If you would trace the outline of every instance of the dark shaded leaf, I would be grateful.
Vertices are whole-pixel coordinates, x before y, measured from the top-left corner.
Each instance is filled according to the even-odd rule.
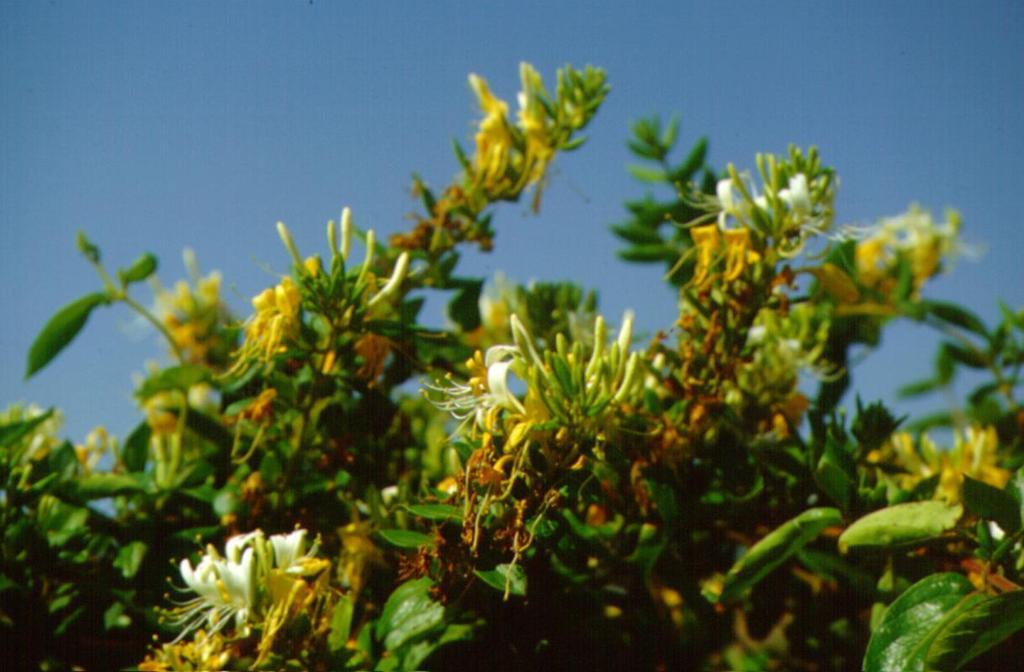
[[[720,593],[716,595],[705,590],[705,597],[714,602],[726,602],[738,598],[772,571],[815,538],[827,527],[839,525],[842,519],[839,510],[832,508],[815,508],[807,511],[781,525],[759,541],[730,569],[725,578]]]
[[[525,572],[520,565],[499,564],[493,570],[481,571],[477,570],[473,572],[489,586],[504,594],[507,590],[510,595],[522,596],[526,595],[527,578]]]
[[[432,544],[433,540],[430,536],[416,531],[396,529],[378,530],[379,536],[389,543],[400,548],[409,548],[413,549]]]

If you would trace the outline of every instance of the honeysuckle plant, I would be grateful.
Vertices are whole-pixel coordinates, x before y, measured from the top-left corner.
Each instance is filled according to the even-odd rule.
[[[459,275],[460,256],[495,246],[501,205],[529,196],[535,211],[557,155],[575,149],[609,90],[602,70],[564,68],[549,90],[536,70],[523,63],[516,112],[476,74],[468,82],[481,110],[469,152],[454,143],[460,174],[437,189],[415,176],[412,189],[422,206],[409,229],[382,241],[346,207],[317,250],[299,251],[287,225],[278,223],[283,272],[238,315],[220,297],[221,275],[200,272],[193,254],[185,252],[187,279],[164,286],[150,253],[111,274],[84,233],[78,249],[97,270],[100,288],[64,306],[43,328],[28,354],[27,376],[49,365],[100,308],[123,303],[166,340],[166,361],[149,365],[134,386],[141,422],[119,434],[100,425],[81,441],[61,439],[59,411],[15,404],[0,414],[0,632],[19,669],[241,669],[612,669],[801,670],[1018,669],[1024,626],[1024,414],[1017,400],[1024,361],[1024,311],[1000,304],[1002,321],[992,326],[964,307],[929,298],[928,282],[965,249],[956,212],[939,221],[920,205],[870,225],[837,222],[838,178],[814,148],[754,156],[751,169],[709,167],[705,139],[677,160],[678,121],[639,120],[628,145],[640,162],[629,169],[650,191],[626,203],[628,219],[613,226],[625,261],[661,264],[678,306],[653,335],[638,335],[632,310],[615,322],[600,313],[596,293],[557,279],[524,285]],[[903,418],[855,394],[853,354],[876,345],[888,324],[902,318],[933,327],[939,339],[933,375],[900,388],[905,395],[944,394],[955,403],[918,418]],[[420,326],[427,297],[448,297],[445,328]],[[969,370],[974,389],[958,399],[951,384]]]

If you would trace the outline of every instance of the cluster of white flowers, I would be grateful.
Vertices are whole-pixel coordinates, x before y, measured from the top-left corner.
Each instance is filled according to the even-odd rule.
[[[199,596],[180,605],[174,623],[183,627],[175,641],[179,641],[192,632],[205,626],[207,637],[217,633],[233,620],[237,629],[244,630],[260,607],[261,595],[265,593],[269,572],[276,571],[295,576],[303,576],[320,569],[313,556],[317,549],[317,542],[307,552],[306,545],[306,530],[298,529],[291,533],[272,535],[267,539],[261,529],[235,536],[226,542],[223,557],[212,544],[207,547],[207,552],[194,568],[188,558],[180,562],[180,572],[187,589]]]
[[[517,315],[513,314],[509,317],[514,344],[495,345],[488,348],[482,359],[470,360],[469,364],[474,374],[467,383],[458,382],[449,377],[442,382],[424,382],[424,388],[442,394],[441,399],[431,400],[436,407],[449,413],[461,423],[457,432],[473,421],[480,429],[491,430],[489,416],[501,409],[522,415],[527,413],[523,403],[513,392],[510,385],[510,376],[514,374],[529,385],[531,370],[546,372],[549,368],[535,347],[532,337]],[[587,360],[577,357],[578,364],[583,367],[583,388],[580,394],[587,398],[597,398],[603,391],[616,402],[623,401],[629,392],[636,391],[639,378],[639,355],[629,351],[632,336],[633,312],[626,310],[618,336],[609,350],[606,343],[607,332],[603,318],[596,317],[593,336],[594,346]],[[533,391],[544,395],[544,389]]]

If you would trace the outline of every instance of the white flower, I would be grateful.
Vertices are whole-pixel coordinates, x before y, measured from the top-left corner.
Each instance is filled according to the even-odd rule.
[[[264,612],[259,603],[270,572],[275,568],[289,575],[303,576],[322,569],[322,562],[318,565],[311,556],[316,552],[317,544],[307,551],[305,541],[307,530],[300,529],[288,534],[272,535],[268,540],[260,529],[248,533],[234,536],[226,542],[223,556],[211,545],[195,567],[186,558],[180,562],[179,569],[187,590],[198,596],[178,605],[174,624],[183,627],[175,642],[202,627],[208,638],[233,621],[236,629],[244,632],[254,615]]]
[[[306,550],[306,540],[307,531],[303,529],[297,529],[291,533],[274,535],[270,536],[270,542],[273,548],[275,566],[287,574],[300,576],[309,574],[314,571],[319,571],[320,567],[312,562],[312,556],[316,551],[319,543],[315,541],[310,550]]]
[[[187,558],[180,563],[181,575],[188,589],[199,596],[181,605],[176,624],[185,626],[174,641],[179,641],[184,637],[205,624],[207,636],[211,636],[219,631],[233,619],[237,628],[244,628],[255,605],[254,548],[246,548],[238,557],[221,558],[211,545],[208,555],[203,557],[194,570]]]
[[[812,206],[806,176],[802,173],[798,173],[789,179],[788,184],[788,188],[784,189],[779,192],[779,197],[795,214],[803,216],[809,214]]]
[[[382,502],[386,505],[390,505],[399,494],[399,489],[397,485],[392,485],[382,488],[380,491]]]
[[[486,369],[486,391],[482,392],[470,384],[460,383],[449,378],[443,383],[424,382],[424,388],[443,394],[443,398],[439,400],[431,400],[435,407],[449,413],[458,420],[467,422],[472,418],[480,427],[484,427],[488,413],[497,407],[520,413],[526,412],[524,408],[509,386],[509,376],[513,367],[524,358],[519,347],[512,345],[496,345],[488,348],[484,356],[484,365]]]
[[[519,354],[518,349],[513,346],[501,345],[490,347],[485,355],[485,364],[487,368],[487,377],[491,406],[497,406],[522,413],[524,409],[522,405],[511,391],[508,382],[510,370]]]

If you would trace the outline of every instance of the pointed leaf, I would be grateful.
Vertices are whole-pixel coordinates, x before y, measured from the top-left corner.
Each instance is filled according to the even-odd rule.
[[[968,579],[954,572],[928,576],[907,590],[889,606],[869,642],[863,667],[866,672],[875,672],[959,669],[975,658],[1024,628],[1024,591],[1013,591],[992,597],[977,591]]]
[[[783,524],[756,543],[729,571],[725,577],[720,594],[705,594],[711,601],[724,602],[736,599],[815,538],[827,527],[835,526],[841,524],[841,514],[836,508],[817,508],[808,510]]]
[[[946,531],[953,528],[963,513],[963,508],[960,504],[952,505],[939,501],[927,501],[899,504],[867,514],[853,523],[840,537],[838,542],[840,550],[845,553],[850,549],[875,548],[890,548],[917,544],[937,537]]]
[[[408,505],[403,508],[414,515],[433,521],[462,521],[462,510],[458,507],[446,504],[435,504],[424,504]]]
[[[1011,493],[994,487],[986,483],[964,475],[963,490],[963,500],[968,511],[985,519],[995,521],[1006,532],[1012,534],[1019,530],[1021,525],[1021,515],[1020,506]]]
[[[100,305],[110,303],[105,293],[94,293],[85,296],[65,306],[50,319],[36,338],[29,350],[25,378],[30,377],[45,366],[71,342],[84,326],[92,310]]]
[[[489,586],[503,593],[507,590],[509,594],[520,596],[526,595],[527,577],[522,567],[518,565],[499,564],[492,570],[482,571],[476,570],[474,573]]]
[[[409,548],[413,549],[432,544],[433,540],[430,536],[416,531],[396,529],[378,530],[378,533],[384,540],[391,544],[400,548]]]

